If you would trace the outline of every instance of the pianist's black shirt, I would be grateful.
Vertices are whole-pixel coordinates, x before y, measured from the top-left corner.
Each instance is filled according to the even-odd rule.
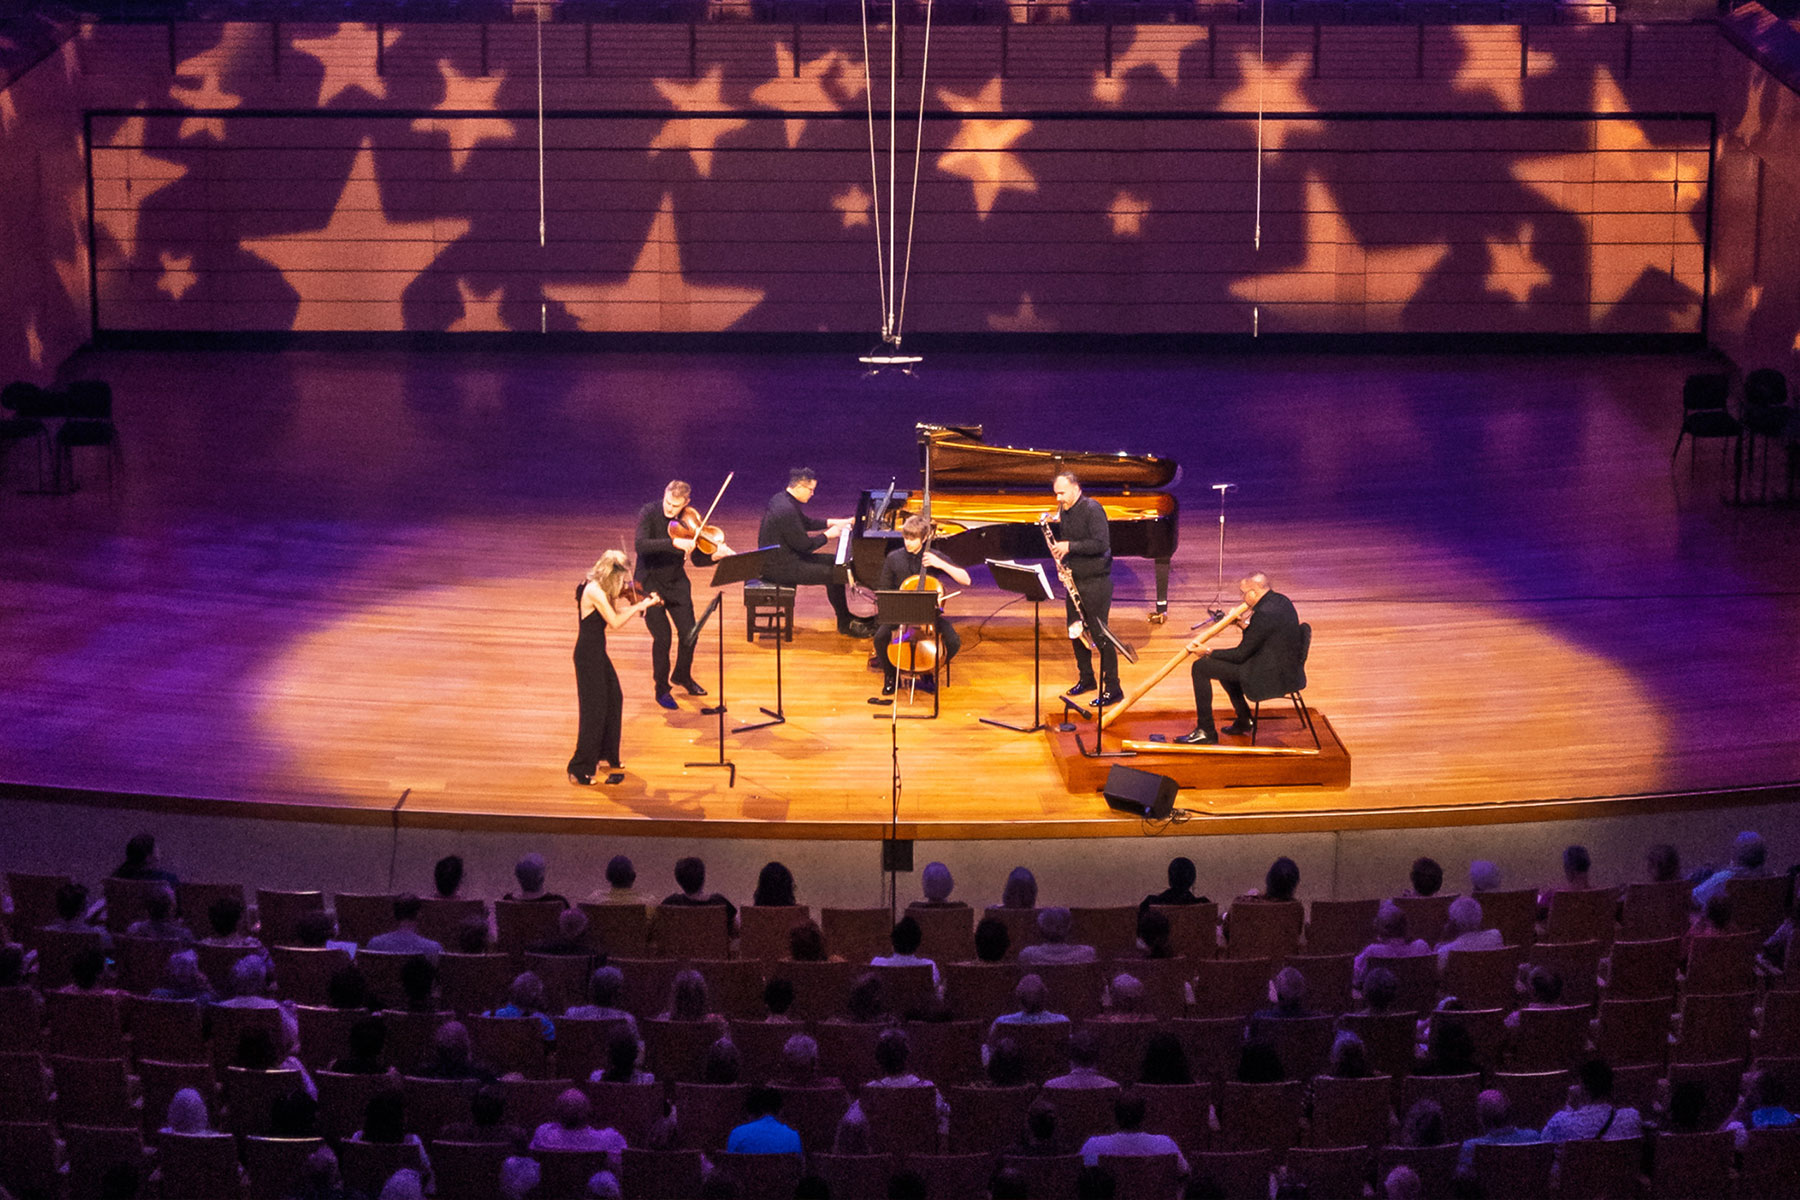
[[[772,496],[759,527],[758,543],[760,547],[780,546],[797,562],[826,544],[827,538],[820,532],[827,527],[827,521],[809,516],[798,499],[784,489]]]
[[[1085,494],[1060,515],[1061,540],[1069,542],[1069,551],[1063,560],[1077,580],[1090,579],[1109,575],[1112,560],[1109,525],[1102,506]]]

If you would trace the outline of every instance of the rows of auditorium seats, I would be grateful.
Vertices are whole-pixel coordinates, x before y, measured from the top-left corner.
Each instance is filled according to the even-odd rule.
[[[1020,951],[1040,939],[1039,908],[911,908],[924,936],[918,954],[941,964],[941,997],[926,966],[869,966],[891,950],[889,910],[745,906],[734,936],[720,907],[582,903],[589,953],[533,952],[557,936],[562,906],[535,901],[425,900],[418,929],[451,945],[474,918],[495,935],[492,950],[440,955],[432,1004],[404,1006],[406,955],[354,954],[370,993],[386,1001],[384,1062],[402,1076],[408,1127],[430,1148],[438,1196],[494,1195],[502,1148],[445,1144],[439,1130],[466,1115],[477,1081],[415,1077],[444,1022],[466,1024],[478,1059],[500,1076],[508,1123],[532,1130],[571,1086],[588,1092],[596,1124],[625,1134],[625,1195],[697,1195],[703,1159],[729,1163],[750,1195],[791,1195],[801,1163],[742,1162],[721,1152],[751,1085],[780,1080],[783,1047],[796,1032],[814,1037],[827,1087],[784,1087],[783,1119],[802,1134],[808,1169],[835,1183],[831,1195],[885,1195],[886,1180],[903,1166],[924,1175],[933,1196],[981,1196],[1003,1160],[1031,1176],[1032,1195],[1075,1196],[1081,1140],[1111,1130],[1117,1086],[1078,1091],[1042,1088],[1068,1069],[1071,1036],[1093,1041],[1100,1073],[1149,1097],[1145,1129],[1175,1137],[1199,1177],[1230,1195],[1267,1195],[1271,1172],[1311,1181],[1311,1195],[1354,1194],[1400,1163],[1415,1168],[1430,1195],[1451,1193],[1460,1140],[1477,1132],[1476,1095],[1485,1087],[1505,1092],[1517,1124],[1539,1127],[1564,1103],[1578,1065],[1597,1054],[1613,1066],[1616,1102],[1653,1114],[1684,1083],[1703,1088],[1702,1130],[1713,1131],[1737,1103],[1747,1070],[1775,1077],[1800,1098],[1800,973],[1772,969],[1758,952],[1792,910],[1790,878],[1763,874],[1726,882],[1734,927],[1695,936],[1688,880],[1598,888],[1480,892],[1484,926],[1501,931],[1500,947],[1381,959],[1398,984],[1394,1002],[1373,1012],[1353,985],[1354,958],[1368,941],[1381,898],[1150,906],[1169,920],[1171,957],[1145,958],[1138,904],[1071,908],[1068,943],[1094,946],[1097,962],[1019,963]],[[274,997],[290,1004],[300,1032],[296,1055],[318,1085],[316,1127],[308,1138],[270,1137],[272,1098],[294,1086],[287,1074],[232,1065],[244,1028],[280,1025],[280,1008],[230,1008],[152,996],[171,953],[193,947],[216,984],[247,950],[128,935],[161,882],[106,878],[92,930],[52,929],[55,896],[68,877],[8,872],[9,931],[32,957],[34,973],[0,989],[0,1180],[17,1196],[99,1196],[107,1167],[123,1158],[171,1180],[225,1179],[242,1166],[245,1196],[290,1195],[311,1148],[336,1146],[348,1179],[373,1197],[411,1148],[350,1141],[385,1076],[332,1073],[363,1010],[330,1007],[327,986],[351,952],[292,944],[307,912],[331,911],[339,939],[359,945],[392,927],[395,895],[280,891],[183,880],[175,889],[178,913],[199,931],[220,897],[248,902],[245,926],[269,946]],[[1713,1194],[1800,1195],[1800,1131],[1759,1131],[1739,1153],[1729,1134],[1657,1132],[1645,1147],[1586,1146],[1562,1167],[1561,1197]],[[568,1019],[600,962],[619,968],[652,1083],[597,1080],[622,1019]],[[1278,1054],[1284,1079],[1250,1083],[1237,1078],[1253,1015],[1271,1005],[1271,977],[1286,966],[1305,976],[1307,1016],[1256,1025]],[[1538,1144],[1482,1151],[1474,1171],[1482,1195],[1550,1195],[1554,1149]],[[904,1029],[916,1074],[935,1083],[949,1104],[946,1126],[913,1098],[872,1090],[881,1033]],[[189,1086],[206,1098],[215,1128],[232,1133],[230,1169],[162,1128],[172,1095]],[[1038,975],[1063,1023],[996,1027],[1026,973]],[[1470,1070],[1442,1075],[1417,1069],[1436,1028],[1448,1023],[1466,1030]],[[547,1041],[535,1016],[492,1016],[525,970],[542,980],[556,1035]],[[1063,1153],[1015,1159],[1033,1100],[1052,1098]],[[1446,1142],[1433,1146],[1394,1145],[1397,1122],[1422,1099],[1441,1106]],[[1335,1033],[1348,1029],[1364,1041],[1373,1075],[1343,1080],[1326,1073]],[[1414,934],[1437,942],[1451,897],[1396,896]],[[832,1154],[840,1118],[859,1093],[871,1113],[868,1153]],[[692,968],[706,980],[707,1020],[669,1018],[675,975]],[[533,1195],[580,1195],[594,1158],[569,1151]],[[994,1086],[983,1061],[998,1032],[1018,1042],[1027,1078]],[[878,977],[887,1017],[847,1020],[851,991],[863,975]],[[816,920],[831,958],[797,963],[786,957],[792,929]],[[109,940],[110,976],[90,990],[70,984],[74,961]],[[1539,966],[1565,981],[1559,1004],[1526,1004],[1518,983]],[[986,917],[1006,926],[1009,945],[994,962],[976,959],[974,925]],[[736,1079],[711,1082],[710,1053],[722,1035],[737,1047]],[[1142,985],[1141,1020],[1114,1003],[1119,974]],[[792,1008],[772,1016],[766,983],[777,976],[792,984]],[[673,1135],[653,1133],[673,1105]]]

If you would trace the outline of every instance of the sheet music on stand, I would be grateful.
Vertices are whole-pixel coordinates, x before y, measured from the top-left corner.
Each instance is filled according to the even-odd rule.
[[[1020,594],[1026,600],[1038,603],[1051,599],[1054,593],[1042,563],[1021,563],[1014,560],[1001,560],[989,559],[986,564],[995,572],[996,580],[1005,590]],[[1030,582],[1035,584],[1035,592],[1026,589],[1026,576],[1032,577]]]

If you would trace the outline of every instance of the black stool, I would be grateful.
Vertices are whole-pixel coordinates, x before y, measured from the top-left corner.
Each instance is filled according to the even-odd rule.
[[[759,635],[774,635],[788,641],[793,641],[796,589],[754,581],[746,581],[743,594],[746,616],[746,640],[753,643]]]

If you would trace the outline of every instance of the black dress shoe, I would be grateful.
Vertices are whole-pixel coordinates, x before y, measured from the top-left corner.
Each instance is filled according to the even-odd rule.
[[[1249,735],[1254,731],[1256,722],[1253,718],[1238,718],[1231,723],[1223,727],[1221,733],[1238,736]]]
[[[893,677],[889,677],[884,679],[881,691],[881,695],[886,696],[890,696],[895,693],[897,685],[897,680]]]
[[[860,618],[854,618],[846,622],[839,622],[838,631],[841,635],[859,639],[872,638],[875,628],[873,623]]]
[[[581,775],[574,772],[568,772],[568,779],[571,784],[588,787],[595,786],[595,779],[590,775]]]
[[[1178,743],[1185,745],[1218,745],[1218,736],[1216,732],[1197,727],[1187,733],[1179,736],[1174,740]]]
[[[1122,692],[1114,690],[1104,692],[1089,703],[1092,708],[1111,707],[1124,700],[1124,696]]]
[[[1092,681],[1079,681],[1067,689],[1065,694],[1069,696],[1078,696],[1094,690],[1097,685]]]
[[[673,682],[683,687],[684,691],[691,696],[703,696],[708,694],[706,689],[691,678],[673,680]]]
[[[659,692],[656,696],[656,703],[661,707],[667,710],[676,710],[678,706],[671,693],[667,692]]]

